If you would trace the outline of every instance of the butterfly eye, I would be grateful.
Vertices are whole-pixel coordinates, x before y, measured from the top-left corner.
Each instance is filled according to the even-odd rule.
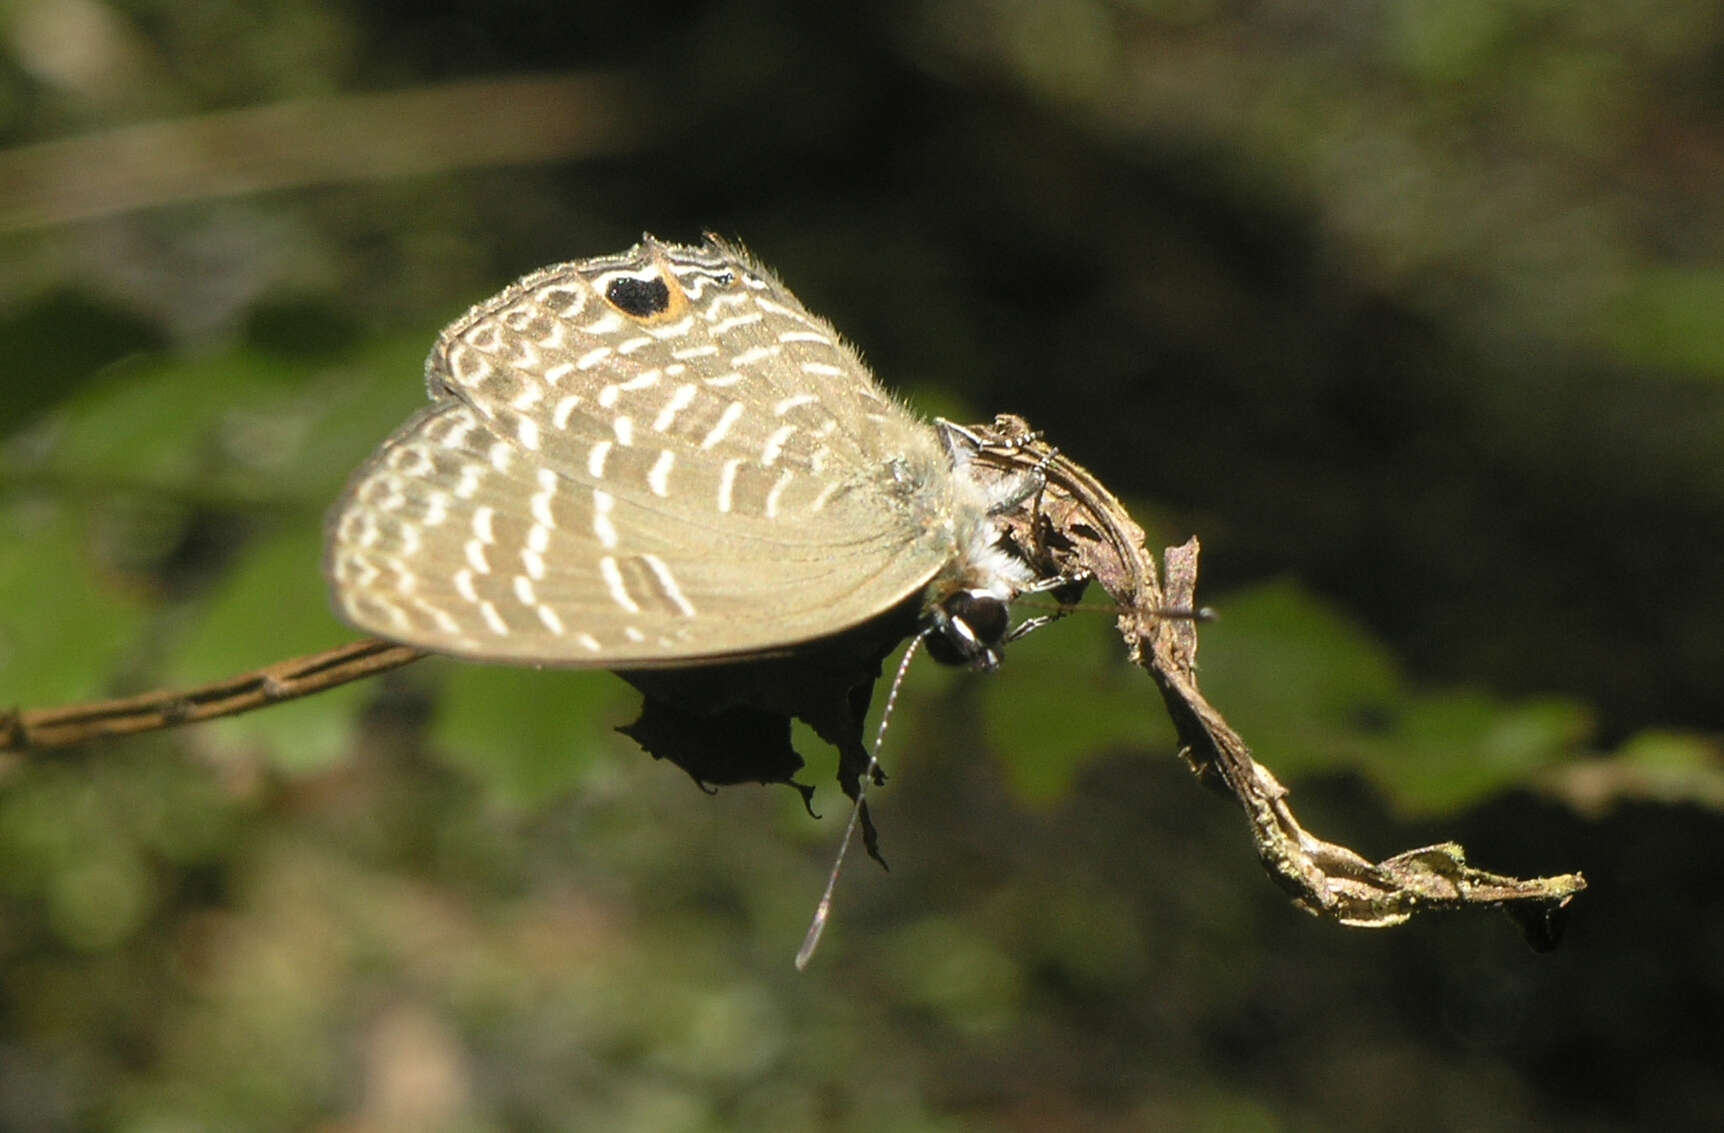
[[[977,590],[958,590],[938,603],[929,611],[931,625],[926,634],[925,644],[930,656],[946,665],[960,665],[990,671],[999,665],[999,649],[1005,642],[1009,628],[1009,609],[1007,603],[990,592]]]

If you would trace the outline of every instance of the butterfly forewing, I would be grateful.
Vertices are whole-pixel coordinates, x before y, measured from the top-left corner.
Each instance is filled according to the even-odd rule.
[[[648,239],[628,253],[544,269],[475,308],[443,332],[426,366],[433,405],[393,435],[358,473],[332,514],[326,567],[340,611],[365,630],[438,650],[489,660],[618,667],[677,664],[770,651],[847,628],[915,594],[953,553],[946,515],[947,465],[933,431],[888,399],[838,336],[757,266],[716,240],[699,249],[664,245]]]

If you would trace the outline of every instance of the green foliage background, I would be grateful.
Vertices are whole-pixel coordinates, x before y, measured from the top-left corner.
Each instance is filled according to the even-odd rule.
[[[347,640],[317,577],[321,516],[353,466],[422,400],[421,358],[441,324],[530,267],[711,229],[742,238],[921,409],[967,419],[1019,411],[1133,504],[1155,543],[1205,540],[1204,689],[1289,785],[1314,831],[1378,855],[1457,836],[1483,867],[1528,875],[1582,868],[1592,882],[1563,951],[1536,958],[1493,916],[1353,933],[1305,919],[1257,871],[1239,818],[1188,780],[1149,683],[1121,663],[1107,618],[1073,619],[1016,645],[998,678],[916,669],[884,753],[893,781],[876,799],[891,874],[853,865],[811,972],[789,966],[842,826],[827,755],[806,736],[821,823],[789,791],[705,794],[610,731],[631,717],[631,692],[615,677],[426,662],[379,682],[188,730],[10,761],[0,773],[0,1129],[164,1130],[1710,1128],[1724,1111],[1718,943],[1724,933],[1724,574],[1724,23],[1716,6],[1661,0],[1225,4],[1209,0],[924,0],[846,7],[743,0],[632,5],[12,0],[0,28],[0,705],[39,706],[204,681]]]

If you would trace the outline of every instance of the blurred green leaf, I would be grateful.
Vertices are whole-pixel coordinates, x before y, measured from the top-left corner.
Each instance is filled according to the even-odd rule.
[[[131,935],[153,908],[156,890],[151,874],[130,846],[121,840],[109,839],[90,844],[93,851],[55,875],[49,894],[49,921],[58,935],[75,949],[92,951],[110,947]]]
[[[292,466],[308,494],[321,508],[331,505],[353,470],[401,424],[427,402],[422,366],[433,334],[412,333],[373,341],[337,364],[321,368],[296,410],[302,415],[296,422],[292,442]]]
[[[174,687],[190,687],[242,673],[274,662],[331,648],[358,636],[333,617],[320,573],[321,525],[308,520],[272,533],[246,549],[238,562],[218,582],[189,633],[177,643],[165,671]],[[263,750],[278,767],[299,771],[327,767],[351,744],[354,716],[371,691],[364,683],[354,683],[281,705],[199,725],[222,744]]]
[[[118,816],[104,823],[105,830],[123,833],[145,853],[161,861],[181,866],[196,866],[219,860],[240,832],[240,821],[247,813],[240,796],[229,789],[200,762],[165,758],[162,746],[137,745],[127,759],[110,761],[108,791]]]
[[[884,962],[889,965],[907,1001],[933,1013],[960,1033],[976,1036],[998,1033],[1011,1025],[1025,993],[1025,975],[1016,959],[966,922],[941,917],[924,919],[901,929],[884,946]]]
[[[1503,48],[1509,45],[1514,13],[1511,7],[1495,0],[1412,0],[1398,5],[1390,12],[1389,48],[1395,60],[1409,73],[1430,82],[1463,82],[1502,65]]]
[[[113,368],[105,380],[66,400],[35,429],[0,448],[0,471],[15,479],[103,489],[135,488],[228,507],[258,501],[328,506],[359,462],[426,400],[421,373],[426,339],[416,335],[374,342],[334,363],[284,358],[257,350],[136,360]]]
[[[1351,761],[1343,743],[1374,721],[1384,721],[1395,713],[1404,695],[1392,657],[1365,631],[1291,581],[1279,581],[1228,596],[1215,623],[1202,627],[1197,676],[1206,695],[1250,743],[1261,746],[1256,755],[1282,777],[1331,767]]]
[[[1592,732],[1592,717],[1582,704],[1554,698],[1509,703],[1478,691],[1450,691],[1421,698],[1406,708],[1372,760],[1364,764],[1376,783],[1407,814],[1438,814],[1457,811],[1508,789],[1530,785],[1536,772],[1574,757]]]
[[[209,861],[232,836],[231,803],[213,783],[207,769],[161,758],[161,750],[146,750],[123,756],[116,751],[94,765],[47,763],[32,768],[30,774],[12,779],[0,793],[0,887],[15,897],[41,901],[47,929],[68,946],[81,951],[102,951],[132,937],[143,927],[162,897],[155,864],[165,861],[186,864]]]
[[[1255,749],[1256,757],[1283,779],[1330,770],[1350,770],[1367,775],[1405,814],[1453,813],[1505,790],[1533,786],[1540,771],[1585,753],[1594,728],[1585,705],[1558,697],[1509,701],[1470,689],[1442,689],[1416,694],[1404,687],[1389,656],[1367,633],[1294,584],[1283,581],[1229,597],[1218,622],[1203,629],[1198,675],[1206,694]]]
[[[1652,773],[1665,772],[1684,774],[1703,772],[1717,775],[1720,771],[1720,751],[1717,742],[1694,734],[1665,731],[1646,731],[1633,736],[1617,750],[1616,757],[1624,763]]]
[[[1606,348],[1627,364],[1724,379],[1724,335],[1718,331],[1724,315],[1724,271],[1711,269],[1641,271],[1625,279],[1621,291],[1596,330]]]
[[[603,753],[620,742],[610,732],[625,717],[629,690],[610,674],[512,668],[451,663],[442,681],[430,738],[450,762],[470,772],[508,807],[537,808],[576,785]]]
[[[279,412],[294,368],[255,354],[225,353],[206,357],[139,360],[113,367],[105,380],[62,403],[44,425],[47,444],[13,445],[2,451],[8,473],[55,479],[66,484],[125,485],[208,499],[248,488],[237,474],[246,456],[231,427],[244,408]]]
[[[977,681],[980,711],[989,744],[1002,757],[1010,783],[1023,801],[1046,805],[1068,794],[1073,778],[1089,762],[1118,748],[1170,743],[1173,734],[1158,693],[1144,673],[1126,664],[1112,616],[1090,612],[1073,615],[1014,644],[1000,675]]]
[[[134,644],[145,618],[146,607],[141,595],[129,591],[120,579],[104,574],[88,552],[89,522],[56,505],[0,501],[0,528],[6,535],[0,546],[0,708],[37,707],[91,698],[107,687],[117,666]]]
[[[103,366],[132,352],[159,347],[161,330],[131,313],[106,305],[77,289],[63,287],[17,311],[0,311],[0,342],[5,342],[12,367],[28,370],[29,381],[0,382],[0,436],[32,420],[37,413],[93,379]]]
[[[1653,730],[1635,734],[1612,755],[1565,765],[1543,778],[1541,785],[1581,812],[1598,818],[1624,802],[1650,800],[1662,804],[1690,804],[1724,812],[1724,754],[1715,738],[1687,733]]]
[[[13,894],[32,895],[46,887],[55,875],[79,861],[90,830],[99,826],[100,809],[87,784],[60,770],[34,775],[29,782],[0,796],[0,887]]]

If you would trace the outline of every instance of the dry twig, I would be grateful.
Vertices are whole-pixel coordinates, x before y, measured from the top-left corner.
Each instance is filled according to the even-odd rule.
[[[0,713],[0,751],[40,751],[67,747],[101,738],[159,729],[235,714],[301,697],[410,663],[426,655],[422,650],[378,639],[364,639],[323,653],[286,660],[240,675],[189,690],[152,692],[124,698],[58,707]]]
[[[1194,619],[1164,617],[1168,609],[1194,609],[1198,540],[1166,551],[1167,589],[1163,592],[1143,534],[1118,501],[1092,475],[1041,441],[1021,419],[1003,416],[976,431],[991,442],[983,457],[1007,476],[1038,468],[1048,481],[1040,505],[1011,517],[1019,543],[1044,557],[1043,570],[1094,579],[1125,612],[1118,623],[1132,660],[1152,676],[1176,727],[1185,761],[1200,781],[1233,797],[1245,812],[1259,858],[1267,872],[1303,908],[1318,916],[1354,927],[1386,927],[1402,923],[1419,911],[1477,906],[1500,907],[1512,916],[1534,948],[1551,948],[1560,934],[1562,913],[1586,883],[1579,873],[1523,880],[1470,867],[1461,846],[1451,842],[1414,849],[1374,863],[1349,848],[1317,838],[1297,823],[1284,788],[1199,691],[1195,674],[1197,631]]]

